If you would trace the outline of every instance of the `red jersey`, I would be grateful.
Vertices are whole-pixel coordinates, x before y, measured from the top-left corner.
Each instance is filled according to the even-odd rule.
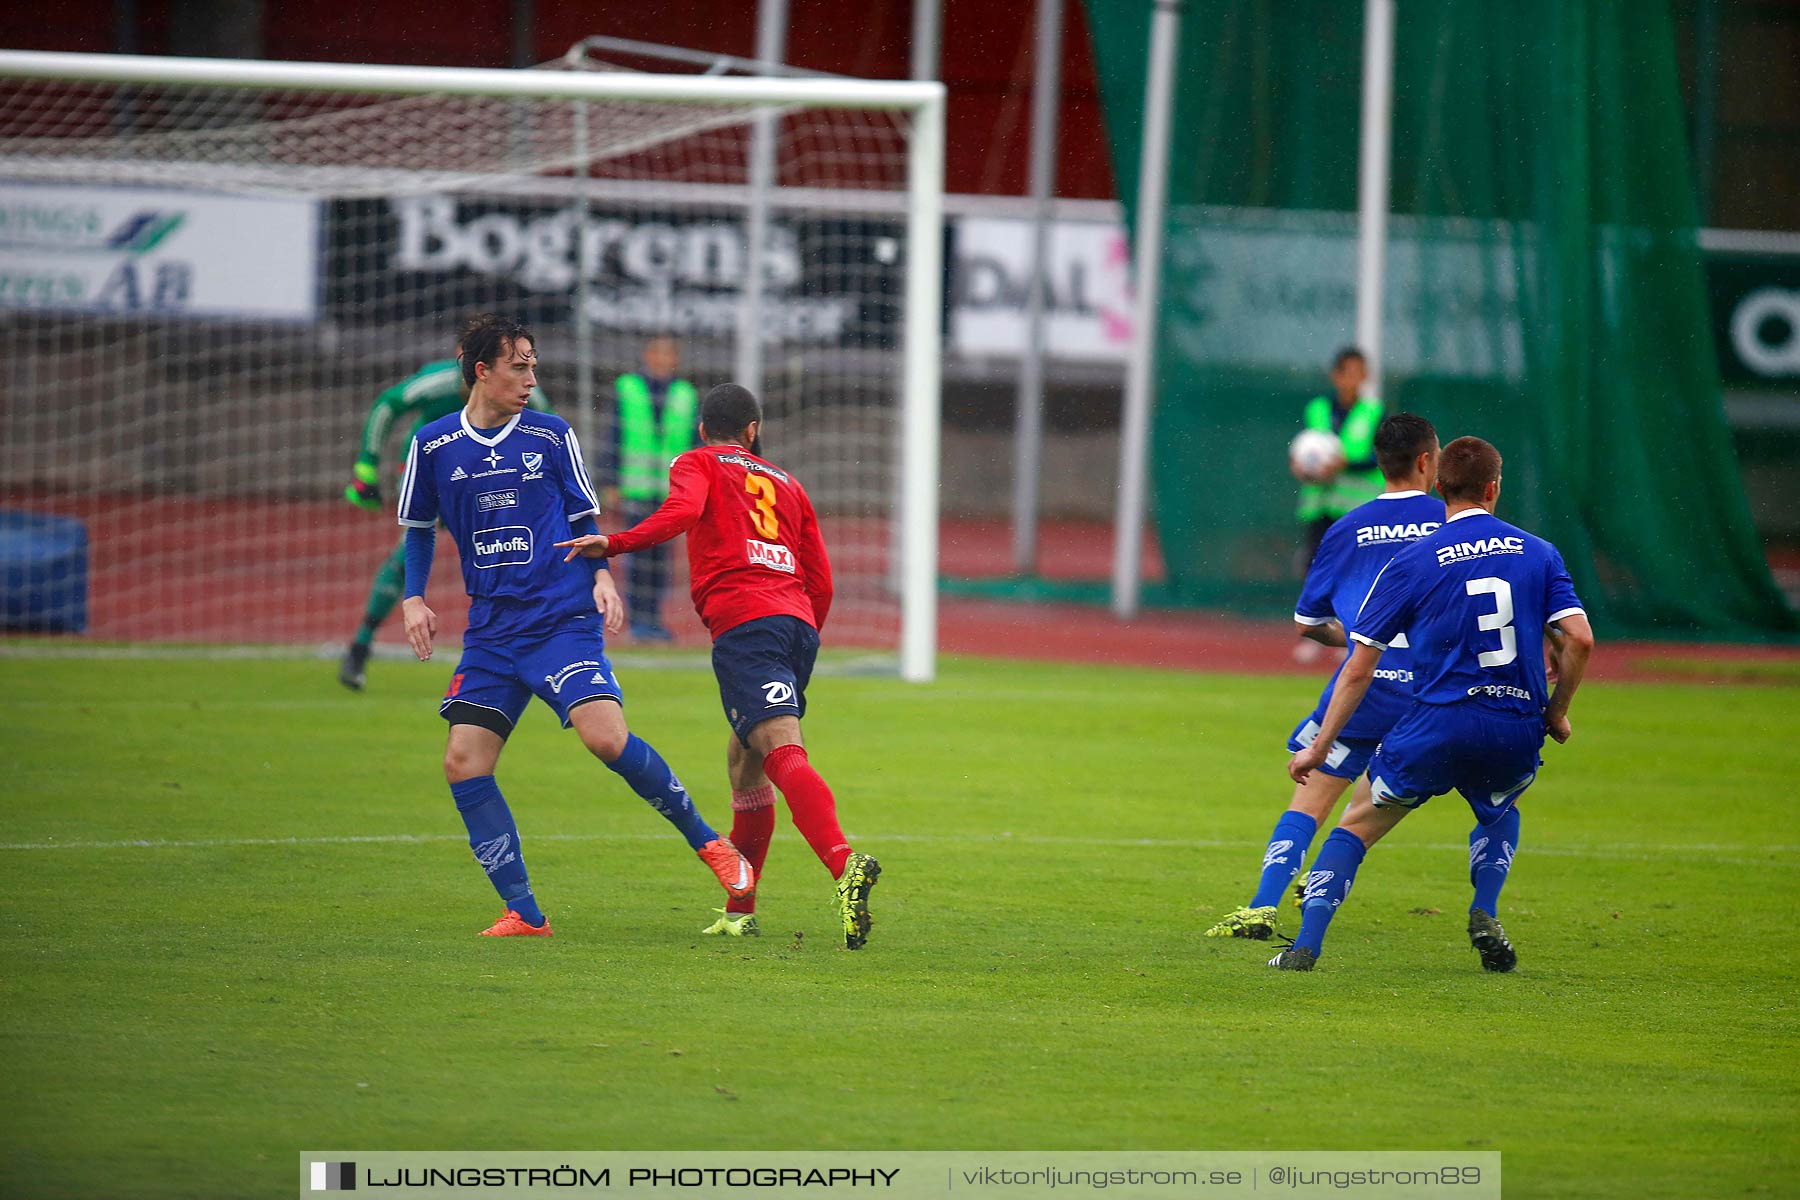
[[[833,595],[832,574],[815,512],[798,479],[735,445],[708,445],[679,455],[670,467],[670,496],[654,513],[626,532],[609,535],[608,554],[621,554],[653,546],[686,532],[693,604],[713,637],[756,618],[789,614],[822,629]]]

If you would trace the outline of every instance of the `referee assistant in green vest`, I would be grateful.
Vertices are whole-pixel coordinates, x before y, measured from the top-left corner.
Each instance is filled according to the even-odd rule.
[[[634,526],[654,512],[669,495],[669,471],[672,460],[696,446],[699,398],[693,383],[679,377],[680,348],[673,336],[659,335],[649,340],[643,350],[643,372],[622,374],[614,383],[617,404],[611,473],[618,485],[607,489],[609,506],[621,507],[626,528]],[[669,582],[672,542],[633,555],[626,576],[626,606],[633,636],[639,640],[666,641],[673,639],[661,616]]]
[[[1384,486],[1374,453],[1374,435],[1383,415],[1383,403],[1376,397],[1359,395],[1367,379],[1367,363],[1361,350],[1348,346],[1334,356],[1330,372],[1331,394],[1315,396],[1304,408],[1304,428],[1336,434],[1342,443],[1345,461],[1335,475],[1320,483],[1302,483],[1297,513],[1305,535],[1305,565],[1309,565],[1327,529],[1339,517],[1380,495]]]

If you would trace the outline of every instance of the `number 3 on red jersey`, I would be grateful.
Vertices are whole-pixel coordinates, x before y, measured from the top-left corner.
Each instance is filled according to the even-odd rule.
[[[750,514],[754,526],[762,538],[772,541],[780,536],[780,528],[775,511],[776,491],[773,481],[765,476],[753,473],[747,473],[744,480],[744,488],[754,499],[754,507]]]

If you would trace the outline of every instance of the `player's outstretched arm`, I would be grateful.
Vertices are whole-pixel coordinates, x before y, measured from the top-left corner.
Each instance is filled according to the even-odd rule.
[[[383,504],[379,485],[381,455],[390,431],[397,420],[407,409],[404,384],[398,384],[381,393],[366,418],[351,481],[344,493],[346,500],[359,507],[372,511],[379,511]]]
[[[698,455],[689,452],[677,458],[671,468],[669,496],[656,511],[629,530],[611,535],[594,535],[598,540],[576,538],[556,545],[571,547],[570,558],[578,551],[588,557],[627,554],[664,543],[692,529],[698,522],[704,510],[710,487],[710,478]]]
[[[609,535],[595,534],[577,535],[571,539],[554,543],[555,548],[569,548],[563,562],[570,562],[578,556],[591,559],[602,559],[608,556],[610,541]]]
[[[1358,641],[1335,682],[1321,727],[1312,744],[1294,755],[1288,767],[1289,776],[1298,783],[1305,783],[1311,772],[1325,762],[1333,745],[1366,694],[1383,651],[1381,647]]]
[[[1553,623],[1562,635],[1555,686],[1544,713],[1546,731],[1558,743],[1565,743],[1573,733],[1568,714],[1574,696],[1582,681],[1595,644],[1591,626],[1585,614],[1576,613],[1561,618]]]

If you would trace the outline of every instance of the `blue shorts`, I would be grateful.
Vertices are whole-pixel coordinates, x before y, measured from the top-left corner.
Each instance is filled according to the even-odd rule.
[[[819,649],[819,634],[813,626],[794,616],[781,615],[755,619],[726,631],[713,642],[712,661],[726,715],[739,741],[748,747],[750,730],[764,721],[781,715],[805,716],[806,691]]]
[[[570,724],[569,711],[585,702],[604,698],[622,704],[622,694],[604,650],[604,638],[599,622],[582,616],[573,618],[565,628],[541,638],[509,644],[466,646],[440,708],[440,715],[453,724],[474,724],[508,737],[534,693],[555,711],[566,729]]]
[[[1498,713],[1469,704],[1433,705],[1416,703],[1385,737],[1369,768],[1375,805],[1414,808],[1432,797],[1455,789],[1467,800],[1481,825],[1491,825],[1507,812],[1536,777],[1545,731],[1541,718]]]
[[[1352,781],[1363,773],[1380,743],[1378,739],[1346,739],[1341,737],[1334,742],[1325,762],[1318,769],[1326,774]],[[1318,722],[1310,715],[1296,728],[1287,743],[1288,751],[1296,753],[1311,746],[1320,730]]]

